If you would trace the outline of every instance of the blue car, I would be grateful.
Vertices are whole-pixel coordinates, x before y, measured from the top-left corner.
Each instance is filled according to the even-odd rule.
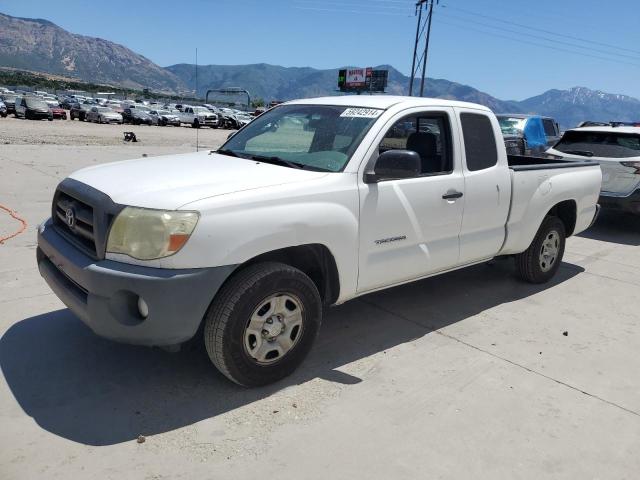
[[[501,114],[497,115],[504,138],[507,153],[513,155],[535,155],[543,153],[550,147],[554,145],[561,138],[560,131],[558,124],[553,118],[535,115],[517,114]]]

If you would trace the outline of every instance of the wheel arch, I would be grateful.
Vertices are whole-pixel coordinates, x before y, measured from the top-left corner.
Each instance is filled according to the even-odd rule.
[[[575,200],[565,200],[554,205],[549,211],[546,216],[556,216],[561,220],[565,227],[566,237],[568,237],[572,235],[575,229],[577,217],[577,204]]]
[[[340,281],[336,261],[329,248],[322,244],[306,244],[304,245],[292,246],[268,252],[255,256],[237,267],[236,271],[250,265],[266,261],[279,262],[297,268],[307,275],[316,284],[324,305],[330,305],[335,303],[339,297],[340,291]]]

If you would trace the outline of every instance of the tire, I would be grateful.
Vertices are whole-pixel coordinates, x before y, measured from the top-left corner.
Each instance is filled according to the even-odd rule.
[[[563,222],[557,217],[553,216],[549,216],[544,219],[529,248],[520,254],[516,255],[515,259],[517,272],[520,278],[530,283],[539,284],[548,282],[556,273],[561,264],[564,253],[566,240],[566,232]]]
[[[200,128],[200,125],[198,119],[196,119],[193,121],[192,128]]]
[[[281,263],[266,262],[248,266],[231,277],[217,294],[205,317],[204,342],[209,357],[218,370],[232,381],[242,386],[252,387],[270,384],[291,374],[303,361],[309,352],[319,331],[322,317],[322,302],[316,286],[307,275],[295,268]],[[290,318],[283,323],[278,316],[268,315],[270,309],[276,308],[279,303],[281,308],[277,310]],[[282,340],[289,349],[282,354],[275,350],[281,347]],[[249,329],[252,317],[257,326],[254,330]],[[264,339],[266,334],[275,335],[271,340]],[[277,298],[277,303],[271,303]]]

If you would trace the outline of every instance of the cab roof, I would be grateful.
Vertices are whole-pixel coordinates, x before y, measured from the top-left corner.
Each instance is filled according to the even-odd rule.
[[[487,111],[491,111],[488,107],[478,104],[434,98],[382,95],[344,95],[342,96],[334,96],[303,99],[286,102],[286,104],[299,104],[322,105],[344,106],[353,107],[386,109],[401,104],[407,107],[464,107]]]

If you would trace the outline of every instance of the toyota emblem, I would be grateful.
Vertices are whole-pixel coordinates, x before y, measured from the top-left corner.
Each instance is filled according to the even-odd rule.
[[[65,219],[66,223],[71,230],[75,227],[76,219],[74,210],[71,207],[66,209],[65,214]]]

